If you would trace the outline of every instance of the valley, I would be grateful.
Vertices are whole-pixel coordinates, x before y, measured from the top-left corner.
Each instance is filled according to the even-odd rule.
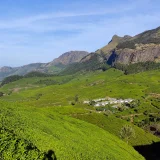
[[[60,125],[56,130],[58,132],[59,141],[64,141],[60,133],[65,132],[65,135],[75,129],[70,128],[71,124],[66,128],[66,118],[71,122],[72,120],[81,128],[84,124],[88,125],[91,124],[97,127],[98,132],[94,134],[100,134],[100,127],[106,135],[107,132],[119,138],[120,138],[120,130],[124,125],[128,124],[134,128],[136,136],[129,139],[129,144],[133,146],[139,146],[152,144],[154,142],[159,142],[160,138],[157,136],[152,134],[148,129],[154,125],[159,125],[159,115],[160,109],[158,106],[159,97],[157,97],[159,92],[159,80],[160,74],[159,70],[149,71],[141,73],[126,75],[121,71],[114,69],[108,69],[110,70],[98,72],[100,71],[65,76],[39,77],[24,78],[14,82],[5,85],[0,88],[0,92],[5,94],[0,98],[1,106],[5,106],[7,103],[6,119],[10,113],[11,114],[19,114],[20,121],[16,120],[14,124],[5,124],[5,126],[15,130],[15,124],[19,124],[17,130],[21,126],[22,130],[19,132],[22,132],[20,136],[28,140],[28,138],[41,148],[42,151],[47,152],[47,148],[52,149],[47,145],[46,147],[36,142],[37,136],[42,136],[41,139],[47,143],[47,139],[54,133],[49,128],[54,124],[56,119],[61,117],[63,122]],[[85,104],[83,102],[89,100],[102,101],[107,99],[101,99],[101,97],[113,97],[109,100],[126,99],[134,99],[135,103],[130,102],[130,107],[128,108],[123,107],[115,108],[107,104],[104,106],[95,107],[93,103]],[[61,154],[58,145],[54,144],[56,142],[53,138],[53,142],[49,140],[52,147],[58,159],[64,158],[64,153],[72,159],[70,156],[80,156],[78,151],[76,155],[73,148],[70,152],[69,150],[70,155],[68,155],[68,151],[61,149],[63,152],[63,157]],[[50,121],[49,125],[44,132],[39,123],[39,126],[37,121],[45,123]],[[35,123],[34,127],[38,132],[36,137],[33,136],[34,134],[31,128],[29,133],[27,130],[31,127],[31,123]],[[87,159],[85,156],[93,157],[84,151],[81,150],[83,159]],[[51,81],[66,82],[64,83],[46,84],[46,82]],[[27,125],[19,122],[23,119],[27,122],[28,129],[23,127]],[[67,129],[66,131],[61,131],[60,126]],[[94,132],[87,129],[86,134]],[[76,143],[78,140],[78,134],[75,139]],[[100,80],[103,83],[95,83]],[[2,107],[1,115],[4,115]],[[107,148],[107,156],[110,152]],[[101,160],[102,153],[101,156],[96,158]],[[41,132],[48,136],[41,135]],[[38,121],[33,118],[34,117],[39,119]],[[92,142],[94,141],[90,140],[87,144]],[[47,119],[43,120],[45,115]],[[93,135],[96,139],[99,137]],[[41,84],[37,85],[40,80]],[[18,131],[14,131],[19,135]],[[77,134],[75,130],[73,134]],[[86,143],[86,139],[82,141]],[[96,148],[96,152],[100,149]],[[79,122],[75,119],[81,120]],[[27,118],[32,117],[30,120]],[[104,145],[100,144],[99,147]],[[18,106],[15,109],[14,106]],[[12,110],[12,113],[8,110]],[[33,120],[35,122],[29,122]]]
[[[90,53],[83,51],[72,51],[64,53],[58,58],[48,63],[37,63],[14,68],[8,67],[4,67],[0,68],[0,118],[1,122],[0,127],[0,145],[0,159],[4,159],[8,160],[13,159],[57,160],[101,160],[105,159],[110,160],[159,160],[160,156],[158,149],[160,145],[160,65],[159,60],[160,56],[159,47],[159,36],[160,27],[147,31],[133,37],[129,36],[120,37],[115,34],[109,44],[100,49],[95,52]]]

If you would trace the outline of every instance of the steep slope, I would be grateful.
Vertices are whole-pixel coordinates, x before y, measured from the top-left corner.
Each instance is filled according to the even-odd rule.
[[[47,77],[42,79],[37,78],[22,79],[16,82],[11,83],[3,86],[0,90],[7,95],[1,98],[1,99],[13,102],[16,101],[24,106],[35,106],[41,109],[44,114],[47,109],[49,113],[53,112],[65,115],[73,116],[98,126],[103,129],[119,137],[119,132],[123,125],[129,123],[121,119],[121,117],[126,116],[126,119],[135,114],[134,120],[137,125],[143,124],[143,120],[144,121],[152,116],[145,112],[151,113],[154,118],[159,111],[155,106],[159,106],[157,101],[153,96],[159,96],[159,77],[160,73],[159,70],[147,72],[131,75],[124,75],[120,70],[111,69],[104,72],[93,72],[80,75],[70,76],[73,78],[66,83],[61,84],[57,83],[44,87],[45,82],[49,80],[58,81],[58,82],[63,81],[68,77],[62,76]],[[100,113],[95,111],[91,106],[85,106],[83,103],[84,100],[90,100],[106,96],[113,97],[131,98],[140,100],[140,106],[138,107],[122,111],[116,113],[114,109],[112,115],[106,116],[105,112]],[[134,127],[136,135],[136,140],[134,137],[128,141],[129,143],[135,146],[140,145],[150,145],[154,140],[154,142],[158,141],[158,138],[152,135],[137,127]],[[79,104],[72,106],[70,105],[74,100],[75,95],[79,95]],[[38,83],[42,80],[42,86]],[[120,118],[115,118],[114,115],[115,114]],[[10,91],[9,95],[6,94]],[[149,99],[151,95],[152,99]]]
[[[90,53],[90,54],[81,59],[81,61],[79,62],[68,65],[61,73],[62,74],[73,74],[80,71],[91,71],[96,70],[102,68],[102,67],[105,63],[104,58],[105,57],[99,54],[94,53]]]
[[[63,54],[58,58],[49,63],[47,66],[51,66],[61,64],[66,65],[71,64],[77,62],[78,62],[84,57],[90,53],[83,51],[69,51],[71,52],[67,52]]]
[[[109,60],[113,63],[130,64],[142,62],[149,62],[147,61],[156,62],[160,62],[160,27],[158,27],[158,28],[144,32],[140,34],[133,37],[128,38],[130,39],[120,40],[118,44],[115,48],[110,51],[110,56],[108,57],[108,61]]]
[[[123,37],[120,37],[116,35],[115,34],[112,38],[112,39],[107,45],[100,49],[96,51],[96,53],[103,54],[107,54],[111,52],[111,51],[115,49],[120,42],[124,42],[132,38],[132,37],[127,35]]]
[[[113,36],[111,41],[105,46],[94,53],[92,53],[83,58],[76,66],[67,68],[66,70],[71,70],[71,69],[75,70],[74,67],[78,68],[77,71],[88,70],[87,68],[89,68],[89,70],[104,69],[109,68],[105,64],[116,67],[116,68],[121,69],[125,71],[127,67],[131,65],[131,64],[140,63],[138,66],[132,66],[128,69],[130,70],[135,67],[134,72],[137,70],[138,71],[144,71],[150,69],[154,69],[160,68],[160,27],[157,28],[152,30],[146,31],[133,37],[127,35],[123,37],[120,37],[116,35]],[[86,64],[94,64],[96,65],[91,65],[91,67],[86,67],[85,68]],[[92,57],[100,57],[95,60],[96,59]],[[128,73],[127,70],[126,73]],[[152,63],[147,63],[150,62]]]
[[[50,157],[53,156],[61,160],[72,159],[86,160],[90,159],[102,160],[100,159],[117,160],[144,160],[144,158],[136,152],[133,148],[122,141],[115,136],[104,130],[98,127],[88,123],[66,116],[58,114],[47,108],[43,109],[32,107],[14,104],[9,103],[0,101],[0,107],[1,114],[0,118],[3,122],[1,126],[5,130],[1,131],[1,135],[4,140],[1,146],[1,154],[0,156],[4,159],[24,159],[24,157],[28,157],[25,159],[42,159],[43,152],[49,152],[54,153],[54,155],[50,154],[49,160],[54,158]],[[24,144],[27,145],[25,148]]]

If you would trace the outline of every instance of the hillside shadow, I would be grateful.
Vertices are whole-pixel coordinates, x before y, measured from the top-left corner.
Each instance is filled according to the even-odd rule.
[[[153,142],[151,145],[137,146],[134,147],[135,149],[136,150],[143,156],[147,159],[145,160],[160,160],[160,142]]]
[[[117,55],[114,49],[112,52],[112,53],[108,59],[107,63],[108,65],[112,65],[115,61],[117,57]]]
[[[49,150],[47,154],[46,152],[45,155],[43,159],[44,160],[57,160],[55,153],[53,150]]]

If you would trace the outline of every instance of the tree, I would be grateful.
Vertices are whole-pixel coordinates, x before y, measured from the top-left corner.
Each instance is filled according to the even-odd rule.
[[[0,92],[0,97],[1,97],[5,94],[3,92]]]
[[[78,103],[79,101],[79,96],[77,95],[75,95],[74,99],[75,103]]]
[[[120,137],[126,141],[128,144],[128,142],[130,138],[134,138],[135,136],[135,132],[133,128],[131,127],[133,126],[127,125],[126,125],[122,127],[120,133]]]

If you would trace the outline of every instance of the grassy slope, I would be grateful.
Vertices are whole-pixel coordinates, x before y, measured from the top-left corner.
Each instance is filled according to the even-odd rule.
[[[94,125],[69,117],[58,114],[50,109],[45,108],[41,108],[27,107],[19,105],[15,103],[9,103],[0,101],[0,115],[2,123],[0,127],[5,127],[5,131],[8,130],[12,130],[16,136],[20,139],[26,139],[31,142],[42,152],[50,150],[54,150],[56,155],[57,159],[61,160],[66,159],[81,159],[85,160],[92,159],[125,160],[132,160],[136,159],[139,160],[143,159],[134,149],[116,137]],[[16,159],[14,155],[18,154],[16,152],[12,152],[14,147],[17,147],[13,142],[15,139],[10,138],[6,143],[4,140],[3,146],[7,153],[4,152],[3,157],[5,159]],[[18,151],[24,149],[23,146],[19,146]],[[18,155],[20,159],[24,158]]]
[[[111,133],[112,134],[117,135],[115,136],[120,137],[120,131],[123,126],[129,123],[125,121],[120,119],[113,116],[109,116],[107,117],[103,114],[97,114],[93,113],[91,114],[87,114],[83,115],[79,114],[75,115],[74,117],[88,122],[96,125]],[[146,132],[140,128],[134,125],[132,125],[135,131],[135,137],[130,139],[129,142],[132,146],[136,146],[144,144],[152,144],[153,140],[155,142],[159,142],[160,140],[160,139],[151,134]]]
[[[120,128],[127,122],[116,118],[112,115],[107,117],[102,114],[98,114],[94,115],[88,114],[89,111],[84,108],[87,108],[94,111],[94,107],[84,106],[81,102],[85,100],[97,98],[102,98],[106,96],[121,98],[130,98],[139,99],[141,103],[138,108],[138,113],[142,114],[142,115],[135,117],[135,122],[146,118],[142,113],[147,110],[151,113],[159,112],[159,109],[156,108],[150,103],[155,101],[155,98],[150,94],[152,93],[156,94],[160,93],[160,87],[159,89],[160,82],[159,80],[160,74],[159,70],[145,72],[137,74],[128,75],[124,75],[121,71],[111,69],[105,72],[94,72],[80,75],[76,75],[67,83],[60,85],[55,85],[44,87],[40,87],[36,89],[30,89],[11,94],[10,96],[5,96],[1,98],[8,101],[17,101],[23,105],[27,105],[39,107],[47,109],[53,108],[55,112],[58,112],[62,114],[73,116],[96,125],[118,136]],[[152,135],[143,131],[141,128],[135,127],[137,138],[135,139],[131,139],[130,142],[133,145],[143,145],[152,143],[152,140],[159,141],[159,139]],[[1,90],[7,93],[7,89],[12,88],[16,85],[25,85],[22,81],[18,81],[14,83],[5,86]],[[119,116],[126,115],[135,114],[134,108],[121,112],[115,114]],[[74,96],[78,94],[79,97],[80,104],[74,107],[69,106],[72,101],[74,101]],[[37,81],[35,80],[28,79],[27,81],[33,85]],[[54,77],[60,80],[65,77]],[[39,94],[43,94],[39,97],[38,96]],[[68,106],[66,107],[59,107],[61,106]]]

